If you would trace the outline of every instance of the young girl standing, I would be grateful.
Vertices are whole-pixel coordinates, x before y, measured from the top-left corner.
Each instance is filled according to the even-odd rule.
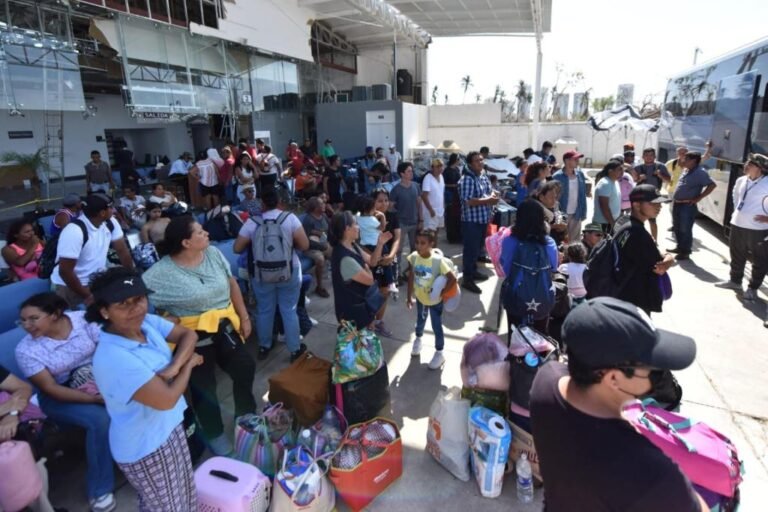
[[[443,300],[445,293],[453,287],[456,282],[456,277],[453,272],[450,264],[440,251],[435,249],[436,237],[433,231],[425,230],[417,233],[415,241],[416,250],[408,256],[407,260],[409,264],[408,276],[407,303],[409,309],[413,308],[413,298],[415,294],[417,310],[417,319],[415,329],[415,337],[411,353],[412,357],[420,356],[422,341],[427,315],[431,316],[431,323],[435,337],[435,353],[428,366],[431,370],[437,370],[443,365],[445,360],[442,352],[444,345],[444,336],[442,324]],[[442,274],[447,280],[443,293],[436,302],[430,296],[435,279]]]
[[[583,275],[586,265],[586,250],[582,243],[578,242],[567,245],[566,252],[566,261],[558,267],[558,271],[568,276],[567,283],[569,294],[572,296],[574,305],[580,304],[586,300],[587,291],[584,286]]]

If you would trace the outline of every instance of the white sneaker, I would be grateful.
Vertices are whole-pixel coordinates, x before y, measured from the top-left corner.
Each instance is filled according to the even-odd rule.
[[[422,341],[420,337],[416,337],[413,342],[411,354],[412,357],[418,357],[420,354],[422,346]]]
[[[92,512],[108,512],[113,511],[116,507],[116,502],[112,493],[108,493],[97,498],[91,499],[89,502],[90,507]]]
[[[319,323],[319,321],[311,317],[309,317],[310,323],[311,321],[312,326],[317,326]]]
[[[719,288],[726,289],[741,291],[742,287],[740,283],[737,283],[730,280],[721,281],[714,284],[714,286]]]
[[[309,297],[310,296],[305,295],[305,306],[309,305],[311,302],[311,301]]]
[[[442,351],[436,351],[432,359],[428,364],[428,368],[431,370],[437,370],[441,368],[445,362],[445,358],[444,357]]]
[[[756,290],[752,288],[747,288],[743,295],[743,300],[746,301],[750,302],[758,300],[758,295]]]

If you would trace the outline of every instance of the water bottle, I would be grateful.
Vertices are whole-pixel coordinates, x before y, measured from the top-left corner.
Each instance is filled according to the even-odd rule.
[[[516,464],[517,486],[517,496],[519,502],[526,503],[531,503],[533,500],[533,492],[532,469],[526,453],[522,453]]]

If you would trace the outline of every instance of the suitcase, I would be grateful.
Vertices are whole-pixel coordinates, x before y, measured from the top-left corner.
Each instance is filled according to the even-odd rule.
[[[269,402],[274,404],[282,402],[286,406],[293,409],[298,423],[303,426],[311,426],[320,419],[329,400],[329,378],[331,370],[331,363],[307,351],[289,366],[276,374],[269,378]]]
[[[379,415],[384,408],[389,406],[390,396],[388,371],[385,363],[374,375],[342,384],[333,384],[333,395],[335,404],[343,414],[349,425],[365,422]]]
[[[212,457],[204,462],[194,473],[195,485],[197,489],[200,512],[265,512],[269,509],[271,485],[270,480],[255,467],[249,464],[226,457]]]

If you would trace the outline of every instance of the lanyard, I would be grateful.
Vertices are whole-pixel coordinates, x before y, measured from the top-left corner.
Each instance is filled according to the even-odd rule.
[[[749,181],[748,179],[745,185],[745,190],[738,205],[737,206],[737,210],[741,211],[745,204],[745,201],[750,191],[758,185],[761,180],[766,176],[763,175],[755,181],[754,181],[750,187]]]

